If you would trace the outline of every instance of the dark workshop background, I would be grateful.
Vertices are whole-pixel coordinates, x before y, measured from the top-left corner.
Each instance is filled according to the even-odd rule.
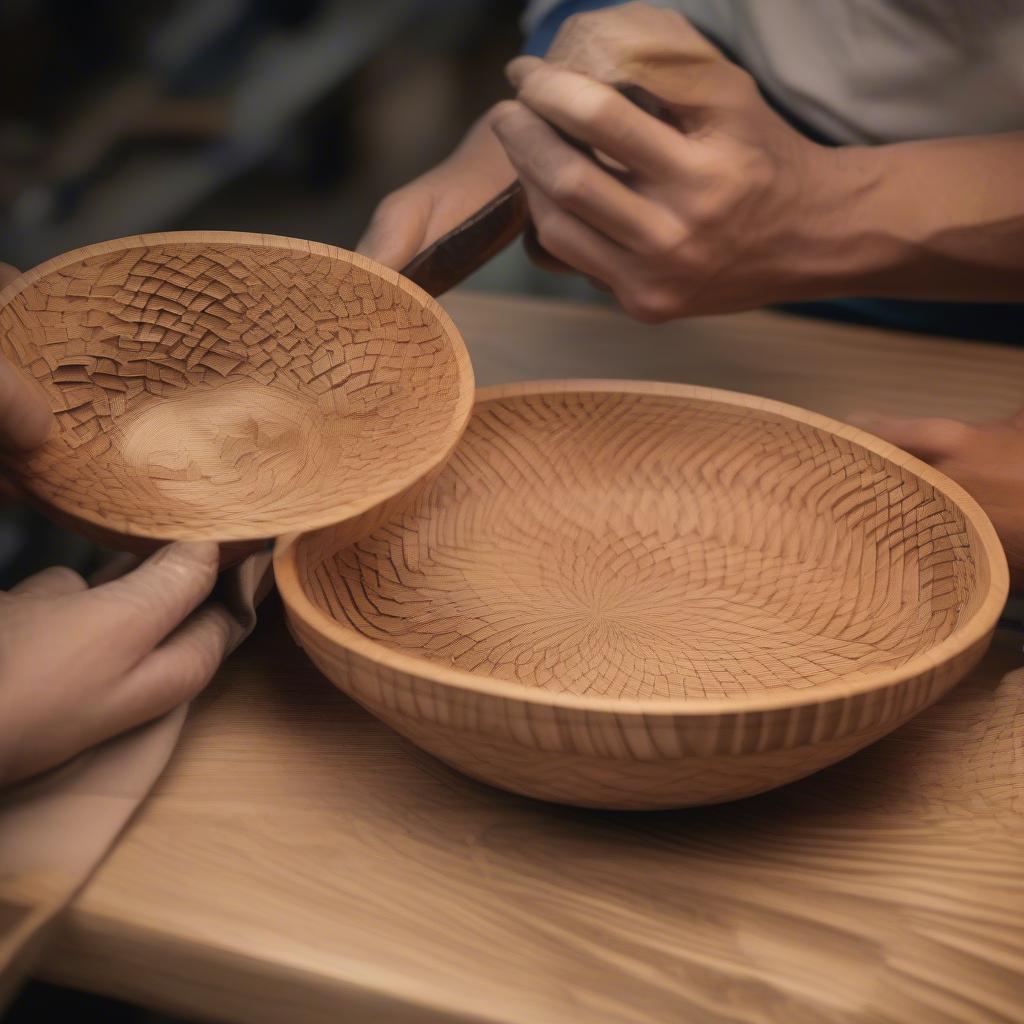
[[[24,268],[70,248],[149,230],[211,228],[264,231],[353,247],[377,199],[446,156],[474,118],[507,93],[502,65],[518,51],[521,4],[499,0],[153,0],[4,0],[0,7],[4,60],[0,66],[0,257]]]

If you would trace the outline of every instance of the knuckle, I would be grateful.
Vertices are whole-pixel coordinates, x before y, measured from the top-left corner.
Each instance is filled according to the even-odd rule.
[[[602,84],[594,81],[586,81],[580,85],[573,94],[572,103],[576,117],[580,123],[591,125],[599,125],[607,122],[614,113],[617,96]]]
[[[699,201],[694,204],[692,215],[697,227],[705,231],[716,229],[720,225],[730,222],[746,191],[746,185],[735,176],[723,177],[713,185],[705,190]]]
[[[223,651],[217,646],[195,644],[190,652],[188,670],[183,674],[186,680],[186,684],[190,690],[199,689],[207,683],[216,671],[221,661]]]
[[[190,697],[208,683],[219,667],[227,650],[230,630],[212,610],[205,617],[201,627],[192,637],[184,654],[182,670],[180,678],[184,698]]]
[[[561,238],[557,225],[557,220],[546,211],[535,217],[535,224],[537,239],[547,252],[551,252],[559,247]]]
[[[641,255],[664,259],[676,253],[684,243],[686,239],[686,232],[682,224],[677,221],[666,220],[650,228],[641,239]]]
[[[489,117],[492,123],[505,122],[511,118],[517,116],[523,110],[522,105],[519,101],[512,99],[505,99],[495,104],[491,109]]]
[[[620,300],[627,314],[642,323],[651,324],[665,323],[679,314],[677,297],[670,290],[657,286],[646,286],[632,291]]]
[[[585,172],[578,164],[572,163],[561,167],[553,174],[550,184],[550,191],[553,198],[560,203],[580,198],[585,188]]]
[[[212,678],[219,664],[215,662],[206,654],[198,650],[183,652],[166,684],[166,704],[168,708],[177,706],[196,697]]]

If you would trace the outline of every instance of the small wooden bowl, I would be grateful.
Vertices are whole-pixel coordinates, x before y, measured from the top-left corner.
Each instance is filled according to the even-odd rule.
[[[940,697],[983,655],[1009,589],[1005,557],[989,520],[963,490],[925,464],[861,431],[781,403],[703,388],[624,381],[567,381],[480,391],[470,424],[450,461],[435,479],[364,523],[357,521],[279,540],[274,563],[293,634],[330,680],[410,740],[472,776],[522,794],[578,805],[627,809],[679,807],[744,797],[805,776],[876,740]]]
[[[0,353],[42,384],[56,413],[57,426],[44,448],[12,464],[28,491],[48,513],[106,545],[142,551],[176,539],[214,539],[236,552],[280,534],[334,523],[378,505],[442,463],[458,440],[471,412],[474,377],[461,335],[443,309],[421,289],[378,263],[332,246],[281,237],[227,232],[184,232],[144,235],[90,246],[56,258],[22,275],[0,293]]]

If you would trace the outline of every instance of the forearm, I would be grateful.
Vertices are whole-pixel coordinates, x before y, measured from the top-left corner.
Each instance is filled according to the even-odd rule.
[[[1024,300],[1024,132],[999,136],[914,142],[868,148],[855,146],[826,152],[823,196],[818,197],[820,216],[805,221],[814,237],[807,248],[807,283],[798,299],[863,295],[917,299],[1000,301]]]

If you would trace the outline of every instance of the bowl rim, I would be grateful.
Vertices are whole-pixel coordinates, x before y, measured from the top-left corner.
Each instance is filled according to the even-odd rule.
[[[474,406],[511,397],[589,392],[630,394],[694,399],[758,410],[798,421],[853,442],[922,478],[957,506],[976,533],[987,565],[979,567],[979,575],[988,569],[988,592],[969,618],[938,644],[895,668],[856,673],[802,690],[766,691],[752,695],[706,698],[612,698],[551,691],[478,673],[447,667],[416,654],[401,652],[341,624],[311,601],[298,580],[295,550],[307,531],[296,531],[276,539],[273,560],[276,582],[287,611],[315,633],[368,660],[410,676],[416,682],[427,681],[444,689],[547,707],[586,712],[644,715],[712,716],[790,710],[853,697],[903,684],[954,658],[985,638],[994,630],[1009,593],[1009,572],[1005,554],[991,521],[975,500],[958,484],[928,464],[865,430],[787,403],[734,391],[686,384],[606,378],[525,381],[478,389]]]
[[[117,238],[74,249],[45,261],[23,272],[0,291],[0,308],[4,307],[35,281],[66,266],[107,253],[165,244],[234,244],[291,250],[305,254],[341,260],[373,274],[411,295],[433,315],[445,333],[454,355],[459,391],[449,426],[454,431],[447,444],[428,461],[420,463],[393,486],[364,495],[303,521],[299,530],[303,532],[329,526],[361,514],[408,488],[445,462],[454,450],[469,423],[475,398],[475,381],[473,367],[462,335],[449,314],[436,299],[412,281],[390,268],[357,252],[315,241],[262,233],[214,230],[153,232]],[[34,487],[32,478],[26,477],[22,482],[32,499],[43,509],[54,508],[66,516],[117,535],[161,542],[198,539],[212,539],[219,543],[265,540],[275,537],[275,528],[232,529],[227,525],[213,537],[206,530],[167,532],[123,523],[113,524],[109,518],[96,511],[51,498]]]

